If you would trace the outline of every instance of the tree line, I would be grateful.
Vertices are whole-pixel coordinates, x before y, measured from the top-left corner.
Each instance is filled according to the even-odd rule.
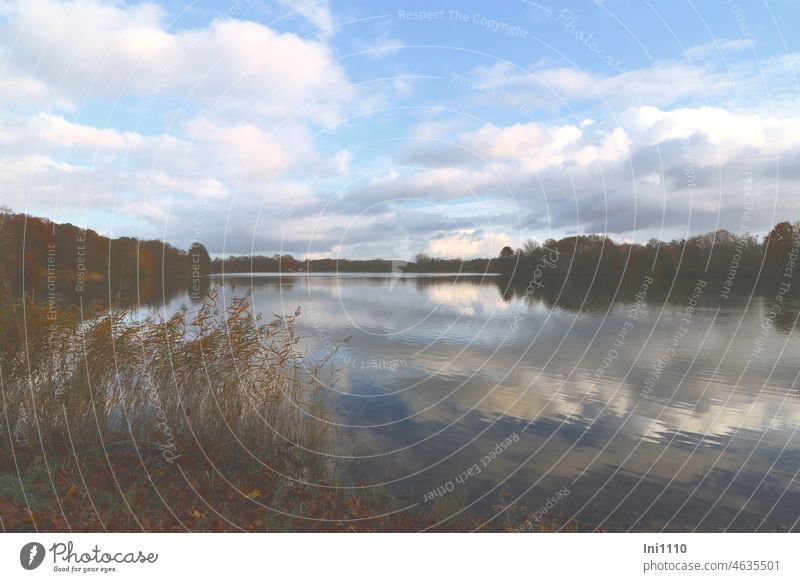
[[[4,294],[18,295],[23,292],[34,297],[55,292],[59,297],[70,300],[85,293],[87,298],[94,298],[96,289],[112,289],[119,295],[134,294],[141,303],[148,303],[161,297],[166,289],[185,287],[191,279],[203,278],[211,272],[211,259],[205,247],[199,242],[193,243],[188,251],[158,240],[140,240],[130,237],[110,238],[100,235],[96,231],[79,227],[69,223],[59,224],[46,219],[0,209],[0,277]]]
[[[616,242],[605,235],[575,235],[539,243],[529,240],[520,250],[505,246],[497,256],[464,260],[436,258],[420,253],[411,261],[331,259],[300,260],[288,254],[271,256],[245,255],[212,259],[204,246],[196,241],[185,251],[166,242],[123,237],[113,239],[71,224],[57,224],[45,219],[0,209],[0,279],[11,289],[41,295],[55,280],[63,295],[100,281],[103,286],[135,291],[139,301],[144,302],[169,287],[185,288],[186,281],[202,279],[207,290],[210,273],[265,272],[496,273],[506,281],[522,283],[538,270],[543,278],[591,279],[608,283],[631,277],[652,276],[662,281],[698,277],[738,280],[770,280],[784,276],[788,261],[796,260],[800,236],[800,222],[779,222],[762,239],[749,233],[738,234],[723,230],[666,242],[652,239],[646,243]]]
[[[250,272],[385,272],[426,273],[496,273],[515,280],[528,278],[544,257],[559,257],[556,261],[548,259],[546,273],[547,277],[612,279],[649,274],[664,280],[683,277],[762,279],[781,277],[788,257],[800,238],[800,221],[793,223],[784,221],[774,226],[763,239],[749,233],[737,234],[723,229],[713,232],[667,242],[653,239],[645,243],[617,242],[605,235],[579,235],[547,240],[541,244],[531,240],[518,250],[505,246],[496,257],[463,260],[458,258],[435,258],[420,252],[412,261],[324,259],[300,260],[290,255],[258,256],[232,256],[212,261],[212,271],[216,273]]]
[[[800,245],[800,221],[793,223],[785,221],[774,226],[762,240],[750,233],[736,234],[724,229],[684,239],[678,239],[667,242],[651,239],[645,244],[617,242],[604,235],[583,235],[566,237],[559,240],[550,239],[541,244],[529,240],[522,249],[503,248],[492,267],[500,273],[515,279],[528,277],[544,262],[543,276],[561,278],[595,278],[603,280],[618,280],[622,277],[640,277],[648,274],[658,279],[666,281],[676,278],[689,278],[767,280],[784,277],[786,268],[798,259],[797,252]]]
[[[319,273],[326,272],[404,273],[446,273],[469,272],[486,272],[492,260],[483,258],[465,260],[459,259],[432,258],[420,252],[413,260],[399,260],[373,259],[361,260],[325,258],[321,259],[301,260],[287,254],[283,255],[276,254],[271,256],[251,255],[230,256],[224,259],[218,257],[212,261],[211,269],[213,273],[270,272],[278,273],[305,272]]]

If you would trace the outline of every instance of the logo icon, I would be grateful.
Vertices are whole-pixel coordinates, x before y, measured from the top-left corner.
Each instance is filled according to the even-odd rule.
[[[23,546],[20,552],[20,562],[23,568],[27,570],[33,570],[40,566],[45,557],[45,549],[43,545],[37,542],[30,542]]]

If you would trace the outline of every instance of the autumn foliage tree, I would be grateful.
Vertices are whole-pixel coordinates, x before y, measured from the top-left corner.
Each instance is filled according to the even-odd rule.
[[[514,256],[514,250],[509,246],[505,246],[501,249],[500,254],[499,253],[500,258],[508,258]]]
[[[57,299],[65,301],[74,300],[77,293],[89,283],[97,283],[98,290],[103,290],[109,303],[125,294],[144,302],[157,297],[165,285],[174,286],[176,279],[187,278],[191,268],[191,259],[188,253],[161,241],[149,240],[142,241],[129,237],[110,239],[90,229],[83,229],[71,224],[58,224],[45,219],[0,209],[0,278],[6,293],[13,295],[41,296],[49,286],[56,289]],[[202,261],[206,273],[210,272],[210,259],[204,249]]]

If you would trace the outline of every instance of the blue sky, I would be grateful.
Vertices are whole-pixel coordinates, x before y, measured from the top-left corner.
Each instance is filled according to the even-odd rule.
[[[416,253],[465,257],[493,255],[503,246],[577,233],[605,233],[618,240],[672,239],[719,228],[763,234],[778,219],[800,220],[800,143],[798,2],[528,2],[424,2],[279,0],[227,2],[105,2],[98,0],[0,0],[0,203],[15,210],[89,226],[105,234],[161,238],[184,247],[197,238],[216,255],[288,252],[297,256],[408,259]]]

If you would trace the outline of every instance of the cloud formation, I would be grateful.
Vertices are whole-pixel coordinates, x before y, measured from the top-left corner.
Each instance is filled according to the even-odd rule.
[[[388,256],[410,238],[413,252],[470,257],[496,253],[500,246],[573,233],[599,233],[642,241],[654,236],[670,238],[723,227],[738,231],[745,201],[754,201],[750,224],[764,232],[778,218],[799,216],[800,121],[793,72],[800,60],[794,52],[754,59],[755,42],[730,38],[687,47],[674,57],[623,70],[584,68],[549,57],[523,67],[501,58],[421,59],[425,53],[383,18],[367,36],[348,35],[346,47],[379,48],[370,58],[343,57],[337,41],[345,35],[328,1],[279,0],[277,17],[263,23],[247,3],[234,3],[223,11],[188,20],[154,3],[127,3],[96,0],[0,1],[0,192],[3,203],[17,210],[87,225],[108,233],[163,237],[183,247],[198,234],[214,253],[286,253],[362,257]]]

